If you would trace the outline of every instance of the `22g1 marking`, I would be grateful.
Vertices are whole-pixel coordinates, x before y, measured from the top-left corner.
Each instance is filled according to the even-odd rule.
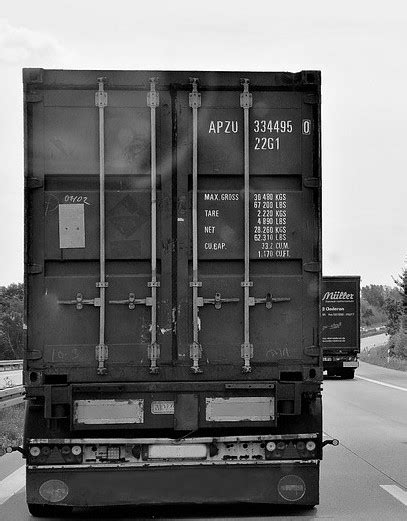
[[[270,138],[262,137],[256,137],[255,140],[254,150],[279,150],[280,148],[280,138],[276,138],[268,137]]]

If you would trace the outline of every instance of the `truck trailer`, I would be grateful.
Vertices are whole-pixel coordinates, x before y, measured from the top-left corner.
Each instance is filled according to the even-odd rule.
[[[251,503],[313,506],[319,503],[319,470],[323,446],[321,388],[323,373],[320,334],[321,235],[320,72],[113,71],[24,69],[25,149],[25,234],[26,342],[24,370],[27,403],[23,450],[27,466],[27,504],[32,515],[45,516],[63,513],[75,507]]]
[[[339,376],[345,379],[353,379],[355,371],[359,365],[358,358],[360,351],[360,276],[324,276],[322,280],[322,296],[321,305],[323,360],[323,366],[329,376]]]

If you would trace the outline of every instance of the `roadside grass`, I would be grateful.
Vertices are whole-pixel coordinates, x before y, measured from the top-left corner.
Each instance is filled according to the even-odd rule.
[[[25,403],[22,403],[0,410],[0,456],[4,454],[7,447],[11,445],[14,446],[22,444],[23,438],[23,431],[24,417]]]
[[[387,343],[383,345],[374,347],[369,350],[362,351],[359,356],[359,359],[365,362],[387,368],[394,369],[402,371],[407,371],[407,360],[397,357],[390,357],[388,361],[388,348]]]

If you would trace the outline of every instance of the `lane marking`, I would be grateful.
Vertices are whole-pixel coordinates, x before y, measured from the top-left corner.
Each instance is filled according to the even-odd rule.
[[[25,465],[23,465],[7,477],[0,482],[0,506],[4,503],[11,497],[21,490],[25,485],[25,480],[26,470]]]
[[[373,383],[387,387],[402,391],[407,392],[407,388],[393,385],[382,382],[364,377],[357,375],[355,375],[355,378],[357,378]]]
[[[390,494],[395,498],[406,506],[407,506],[407,492],[399,487],[395,485],[380,485],[380,487]]]

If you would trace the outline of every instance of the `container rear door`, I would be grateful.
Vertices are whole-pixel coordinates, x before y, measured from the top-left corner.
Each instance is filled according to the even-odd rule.
[[[318,354],[318,302],[320,270],[320,238],[318,141],[319,137],[317,99],[303,92],[269,92],[258,87],[250,93],[250,82],[248,88],[251,100],[246,123],[241,98],[243,88],[237,85],[235,90],[217,91],[204,84],[197,113],[197,135],[194,139],[191,101],[188,93],[178,92],[178,147],[177,177],[178,197],[178,281],[178,349],[180,358],[194,357],[194,297],[191,285],[193,278],[194,232],[197,236],[199,354],[201,370],[208,374],[219,372],[215,366],[243,365],[244,359],[248,367],[273,363],[288,364],[308,360],[307,354]],[[193,182],[193,166],[194,146],[197,151],[197,182]],[[197,202],[197,227],[193,226],[193,205],[195,189]],[[249,286],[248,319],[245,315],[245,285]],[[245,262],[245,242],[249,253]]]
[[[96,81],[93,89],[75,90],[43,90],[41,102],[27,103],[28,137],[29,176],[39,180],[37,186],[28,180],[27,202],[29,215],[27,222],[28,242],[28,309],[30,324],[28,338],[29,358],[40,358],[40,364],[49,372],[65,373],[72,380],[91,380],[96,378],[97,355],[96,348],[100,341],[101,271],[100,220],[100,141],[104,142],[104,205],[105,270],[106,274],[104,331],[107,348],[108,380],[137,380],[135,367],[144,366],[147,376],[150,359],[152,312],[152,237],[156,243],[157,285],[157,329],[161,363],[172,363],[172,206],[171,123],[169,93],[161,93],[159,106],[156,110],[154,138],[151,123],[151,109],[148,105],[149,86],[147,80],[145,91],[108,89],[103,122],[95,101]],[[152,227],[151,198],[151,155],[153,138],[156,150],[156,225]],[[33,261],[39,268],[36,273],[30,267]]]

